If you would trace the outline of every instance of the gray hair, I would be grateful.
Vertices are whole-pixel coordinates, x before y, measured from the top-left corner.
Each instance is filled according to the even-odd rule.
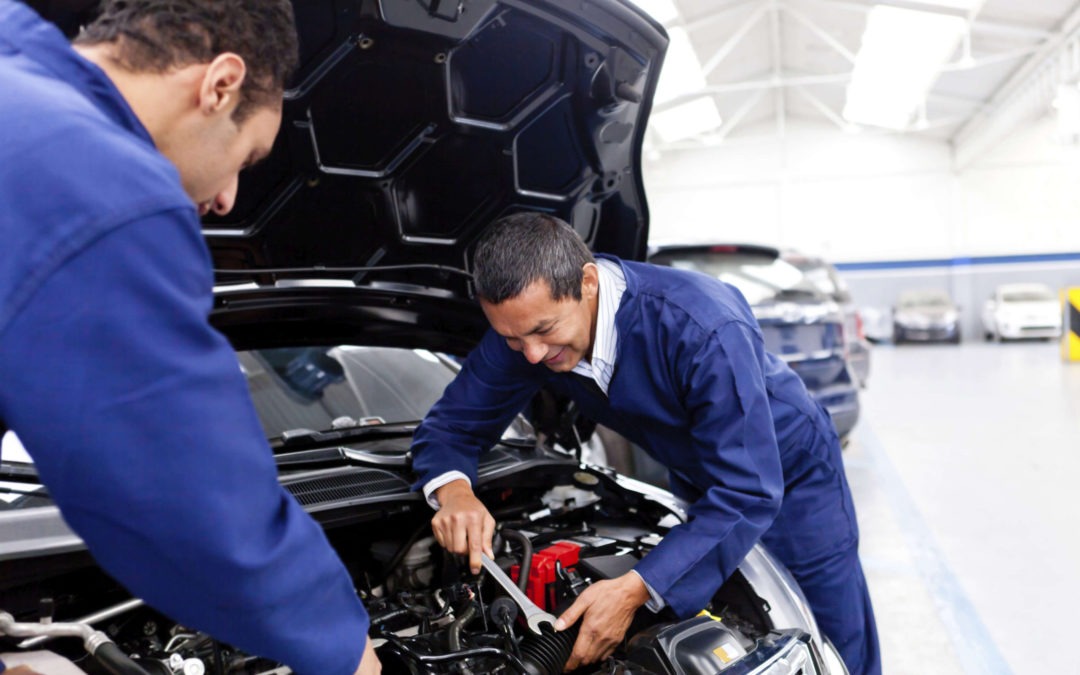
[[[580,301],[584,264],[596,261],[587,245],[570,225],[554,216],[535,212],[522,212],[503,217],[492,224],[477,245],[473,262],[473,274],[477,295],[484,301],[495,304],[517,297],[531,284],[541,280],[546,281],[551,290],[552,299],[558,301],[568,296]]]

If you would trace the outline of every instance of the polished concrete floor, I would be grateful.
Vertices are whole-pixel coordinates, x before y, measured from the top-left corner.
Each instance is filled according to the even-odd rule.
[[[1066,673],[1080,674],[1080,656],[1077,615],[1080,608],[1080,364],[1064,364],[1054,343],[968,343],[961,345],[879,345],[873,350],[870,382],[862,397],[863,413],[844,456],[857,507],[862,537],[861,553],[877,615],[886,675],[928,674],[971,675]]]

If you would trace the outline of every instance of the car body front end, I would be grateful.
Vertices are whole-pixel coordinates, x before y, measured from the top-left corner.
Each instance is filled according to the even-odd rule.
[[[927,291],[910,291],[902,294],[893,313],[893,343],[898,344],[906,342],[950,342],[956,344],[961,342],[960,311],[945,292],[929,290]]]
[[[1042,284],[1006,284],[998,287],[984,306],[981,318],[987,339],[1011,340],[1030,339],[1056,339],[1061,336],[1063,319],[1060,302],[1050,288]]]
[[[858,383],[851,368],[845,328],[845,318],[837,304],[818,290],[798,268],[782,259],[778,250],[766,246],[719,244],[695,245],[674,244],[652,247],[649,262],[705,273],[737,287],[749,303],[762,332],[766,349],[784,361],[800,378],[813,398],[827,409],[841,438],[846,438],[859,418]]]

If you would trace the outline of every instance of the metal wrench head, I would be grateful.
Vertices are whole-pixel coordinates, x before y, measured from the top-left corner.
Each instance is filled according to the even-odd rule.
[[[482,565],[496,582],[501,586],[518,606],[523,613],[529,630],[538,635],[542,635],[541,623],[549,623],[553,628],[557,618],[540,608],[527,597],[513,581],[510,577],[505,574],[497,564],[486,555],[482,554]]]
[[[531,615],[527,616],[526,620],[529,630],[538,635],[543,635],[541,624],[548,623],[553,631],[554,629],[556,617],[542,610],[538,610],[537,612]]]

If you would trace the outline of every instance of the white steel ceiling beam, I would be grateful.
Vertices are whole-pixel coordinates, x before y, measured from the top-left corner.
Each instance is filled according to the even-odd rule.
[[[772,65],[772,76],[773,80],[779,80],[783,77],[782,46],[782,40],[780,22],[780,6],[777,0],[772,0],[769,6],[770,50]],[[784,88],[777,88],[773,90],[776,98],[775,114],[776,124],[776,134],[780,139],[784,139],[786,135],[786,96]]]
[[[968,13],[963,10],[932,6],[915,2],[906,2],[902,0],[881,0],[874,2],[864,2],[860,0],[801,0],[802,2],[839,9],[865,13],[869,12],[875,5],[884,5],[966,18],[970,18]],[[1044,40],[1052,36],[1053,32],[1036,27],[1005,23],[983,18],[977,18],[969,21],[972,32],[977,33],[1006,35],[1031,40]]]
[[[771,8],[767,5],[760,5],[740,26],[709,58],[702,66],[703,74],[707,77],[735,50],[746,36],[760,21]]]
[[[965,169],[980,155],[1002,140],[1020,126],[1046,113],[1055,95],[1058,84],[1076,82],[1080,74],[1080,4],[1079,2],[1062,23],[1059,31],[1040,48],[990,99],[987,105],[958,130],[951,140],[954,146],[954,163],[957,170]]]
[[[719,143],[728,137],[731,133],[745,118],[749,112],[761,102],[769,91],[763,89],[752,93],[731,116],[726,119],[716,134],[708,136],[711,143]]]
[[[782,7],[787,14],[800,23],[820,39],[851,63],[854,64],[856,55],[852,52],[831,34],[801,12],[792,7],[790,3],[785,3]]]
[[[793,89],[800,95],[828,120],[834,124],[842,131],[852,131],[853,125],[842,118],[840,114],[833,110],[826,104],[802,86],[797,86]]]

